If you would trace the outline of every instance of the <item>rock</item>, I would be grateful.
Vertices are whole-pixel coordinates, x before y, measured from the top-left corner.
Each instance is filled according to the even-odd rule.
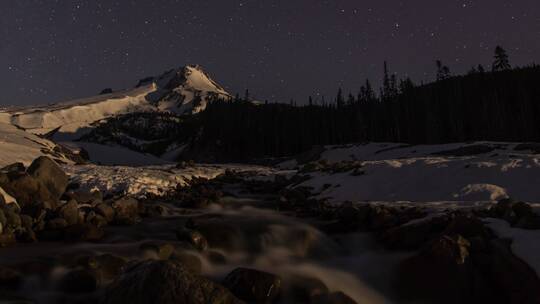
[[[125,224],[129,225],[134,224],[140,221],[139,212],[139,203],[136,199],[132,198],[125,197],[116,201],[111,205],[115,211],[116,216],[115,217],[115,222],[119,224]]]
[[[207,279],[198,276],[188,271],[179,263],[171,261],[145,261],[136,264],[128,268],[121,276],[108,286],[102,298],[101,304],[114,304],[119,303],[142,304],[150,303],[171,304],[183,303],[184,304],[206,304],[210,303],[231,304],[239,304],[243,302],[236,298],[226,289],[218,284],[214,283]]]
[[[9,267],[1,266],[0,267],[0,290],[14,290],[18,289],[22,285],[24,277],[21,273]]]
[[[277,276],[269,273],[247,268],[237,268],[227,275],[222,284],[229,289],[235,296],[242,300],[252,303],[271,303],[278,297],[281,291],[281,279]]]
[[[63,218],[54,218],[56,219],[52,219],[46,223],[46,229],[51,230],[61,230],[67,227],[68,227],[68,225],[67,221]]]
[[[99,228],[107,226],[108,222],[104,217],[92,211],[86,217],[86,222],[87,222]]]
[[[9,232],[3,231],[3,234],[0,234],[0,247],[3,247],[17,243],[16,242],[16,237],[14,233],[13,232]]]
[[[20,206],[18,204],[16,199],[7,193],[0,187],[0,207],[7,206],[12,206],[14,209],[19,210],[20,210]]]
[[[76,224],[68,227],[64,229],[64,237],[66,241],[73,241],[71,242],[80,241],[97,241],[103,238],[104,234],[103,230],[91,224],[85,223],[87,224]]]
[[[6,208],[5,210],[4,208],[4,213],[6,220],[4,227],[4,230],[8,229],[12,231],[18,230],[22,225],[22,221],[20,215],[18,214],[14,211]]]
[[[451,221],[443,232],[443,234],[448,235],[460,235],[468,239],[475,237],[479,237],[483,239],[489,239],[491,236],[491,234],[486,227],[482,221],[476,217],[469,215],[458,215]]]
[[[499,200],[496,205],[494,205],[491,209],[494,217],[506,219],[509,219],[515,215],[513,212],[512,208],[514,204],[513,200],[507,198],[505,199]]]
[[[443,235],[430,243],[417,254],[401,262],[398,268],[396,284],[398,292],[403,299],[408,300],[427,300],[439,303],[461,303],[469,301],[472,293],[474,273],[469,255],[470,242],[458,235],[452,236]]]
[[[77,201],[73,200],[70,200],[70,201],[64,204],[57,208],[57,212],[59,217],[64,219],[66,222],[68,226],[70,226],[78,223],[79,221],[79,214],[78,205]]]
[[[371,208],[370,223],[369,229],[377,231],[387,229],[399,225],[398,217],[391,212],[389,208],[380,206],[374,206]]]
[[[518,220],[524,217],[528,217],[534,215],[531,205],[528,204],[524,202],[518,202],[512,205],[512,209],[518,219]]]
[[[6,172],[4,173],[15,172],[25,172],[26,170],[26,169],[23,163],[19,162],[17,162],[12,164],[11,164],[4,167],[0,169],[0,172]]]
[[[16,172],[8,174],[7,180],[0,181],[0,185],[6,193],[15,198],[19,206],[24,209],[28,205],[39,204],[50,209],[55,207],[58,202],[58,197],[52,194],[48,188],[39,181],[27,173],[20,173]]]
[[[175,249],[173,245],[166,243],[162,243],[148,242],[140,245],[139,248],[142,251],[146,253],[150,253],[151,255],[156,257],[158,259],[163,260],[167,260],[173,253]]]
[[[181,249],[176,249],[174,253],[170,256],[170,260],[175,261],[180,263],[188,270],[194,273],[195,274],[201,274],[202,270],[202,262],[200,258],[196,255],[194,254]]]
[[[20,215],[22,227],[26,228],[31,230],[33,226],[33,222],[34,222],[33,218],[28,215],[24,214],[22,214]],[[1,219],[0,221],[1,223]]]
[[[311,302],[309,303],[316,304],[356,304],[358,303],[344,293],[342,292],[333,292],[331,293],[327,293],[314,296]]]
[[[314,298],[321,295],[326,295],[329,291],[327,287],[323,282],[318,279],[310,277],[300,276],[292,276],[287,282],[287,286],[285,287],[287,296],[285,298],[289,298],[296,303],[311,303]]]
[[[199,232],[198,231],[185,228],[182,228],[176,232],[177,239],[180,241],[186,242],[192,245],[198,250],[203,251],[207,249],[208,247],[208,242],[204,236]]]
[[[95,204],[100,203],[103,201],[103,197],[101,192],[99,191],[91,191],[75,190],[71,190],[65,193],[66,198],[67,196],[70,200],[74,200],[77,202],[81,204]]]
[[[107,204],[103,203],[101,203],[96,205],[94,211],[98,214],[104,217],[107,221],[107,222],[111,222],[114,220],[115,216],[115,212],[113,208]]]
[[[88,270],[81,269],[83,270],[73,270],[69,272],[62,277],[59,282],[59,289],[64,292],[69,293],[89,293],[93,292],[97,289],[98,283],[96,276]]]
[[[94,259],[99,272],[101,276],[104,280],[111,280],[115,278],[122,273],[124,266],[129,262],[125,258],[118,256],[110,254],[103,254],[92,258]]]
[[[449,219],[446,215],[409,223],[399,226],[390,229],[381,234],[381,240],[386,248],[392,250],[414,250],[418,249],[427,242],[437,237],[445,228],[448,225]]]
[[[342,205],[336,212],[336,216],[339,222],[339,226],[345,227],[346,231],[354,230],[367,227],[371,210],[371,206],[366,204],[354,206],[350,202]]]
[[[61,168],[51,159],[47,157],[43,156],[34,160],[30,166],[27,170],[28,174],[33,177],[39,182],[44,185],[55,198],[59,199],[65,191],[67,187],[69,181],[67,176]]]
[[[493,283],[492,290],[497,291],[498,296],[502,303],[523,303],[527,304],[540,303],[540,279],[534,270],[511,252],[509,244],[499,239],[495,239],[489,242],[489,255],[482,257],[482,262],[479,266],[481,270]]]
[[[17,241],[25,243],[30,243],[35,242],[37,241],[37,237],[35,233],[32,229],[26,228],[24,228],[16,232],[16,237]]]

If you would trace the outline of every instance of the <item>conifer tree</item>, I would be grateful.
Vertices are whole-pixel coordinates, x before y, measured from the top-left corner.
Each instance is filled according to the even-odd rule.
[[[509,58],[506,52],[501,46],[497,46],[495,49],[494,64],[493,62],[492,69],[494,71],[499,71],[508,70],[512,67],[511,66],[509,62]]]

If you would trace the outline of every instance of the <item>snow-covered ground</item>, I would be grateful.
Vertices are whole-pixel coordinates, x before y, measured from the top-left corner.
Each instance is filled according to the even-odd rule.
[[[55,158],[67,163],[72,163],[72,162],[58,153],[53,152],[57,144],[24,131],[10,124],[0,123],[0,168],[16,162],[21,162],[28,166],[36,157],[46,155]]]
[[[422,202],[445,201],[492,201],[507,197],[533,202],[540,202],[540,178],[540,156],[527,151],[514,151],[515,144],[491,143],[473,143],[495,147],[492,151],[470,156],[444,156],[440,154],[461,147],[474,144],[456,144],[404,147],[398,144],[372,144],[342,147],[327,147],[320,159],[332,163],[343,161],[356,161],[357,171],[355,175],[351,172],[333,173],[318,171],[310,173],[311,178],[300,185],[313,187],[319,193],[318,198],[328,197],[333,201],[409,201]]]
[[[184,168],[176,168],[172,165],[138,167],[126,166],[113,166],[83,165],[75,166],[67,165],[63,168],[71,178],[72,182],[80,184],[81,188],[85,190],[99,190],[105,194],[119,194],[143,197],[148,194],[161,195],[165,194],[179,186],[185,186],[192,178],[201,178],[212,179],[222,174],[227,170],[232,170],[238,172],[251,172],[255,175],[260,176],[271,176],[275,174],[273,169],[266,167],[230,164],[224,164],[222,165],[197,165]]]

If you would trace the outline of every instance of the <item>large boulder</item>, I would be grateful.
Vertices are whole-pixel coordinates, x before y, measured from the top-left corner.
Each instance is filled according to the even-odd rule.
[[[6,174],[0,173],[3,176],[0,179],[0,185],[8,194],[16,199],[21,208],[37,204],[42,204],[45,208],[50,209],[55,208],[58,202],[58,197],[52,194],[46,186],[26,172],[22,173],[18,172]]]
[[[470,246],[469,241],[459,235],[451,236],[443,235],[430,243],[417,254],[401,262],[398,268],[398,275],[396,283],[400,294],[405,300],[423,300],[434,301],[438,303],[465,303],[471,299],[474,278],[474,274],[469,252]]]
[[[445,228],[448,224],[449,220],[448,216],[437,216],[407,223],[387,230],[381,234],[381,239],[386,248],[393,250],[415,250],[419,248],[427,242],[437,237]]]
[[[66,221],[68,226],[76,224],[79,222],[79,214],[78,205],[77,201],[73,200],[72,200],[57,208],[57,210],[58,216]]]
[[[534,270],[511,252],[510,245],[505,241],[498,239],[494,239],[489,242],[488,253],[478,258],[482,260],[478,265],[485,276],[490,278],[493,284],[493,289],[498,291],[499,296],[501,303],[511,303],[534,304],[540,303],[540,279]]]
[[[113,202],[112,206],[115,212],[116,217],[115,218],[115,222],[119,224],[132,224],[136,223],[140,221],[139,212],[139,203],[135,198],[125,197],[120,199]]]
[[[126,303],[135,304],[157,303],[164,304],[205,304],[209,303],[216,304],[230,304],[243,303],[234,296],[225,288],[220,285],[202,277],[198,276],[187,270],[179,263],[172,261],[145,261],[129,266],[122,275],[109,285],[104,294],[101,303],[106,304]]]
[[[248,268],[237,268],[227,275],[222,284],[229,289],[236,296],[241,299],[250,303],[272,303],[279,295],[281,291],[281,278],[273,274]]]
[[[52,196],[58,199],[63,195],[67,187],[69,181],[68,177],[60,167],[51,159],[47,157],[43,156],[34,160],[33,162],[27,170],[27,173],[34,178],[48,189]]]

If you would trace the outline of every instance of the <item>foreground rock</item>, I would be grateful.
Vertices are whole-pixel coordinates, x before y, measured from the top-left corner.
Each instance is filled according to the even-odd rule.
[[[198,276],[188,271],[180,263],[169,261],[145,261],[129,267],[124,273],[107,288],[100,303],[107,304],[127,303],[134,304],[159,303],[162,304],[206,304],[210,303],[221,304],[230,304],[243,303],[223,287],[204,278]]]
[[[233,271],[224,279],[223,284],[237,297],[250,303],[271,303],[279,296],[281,289],[281,279],[277,276],[269,273],[247,268],[238,268]]]

